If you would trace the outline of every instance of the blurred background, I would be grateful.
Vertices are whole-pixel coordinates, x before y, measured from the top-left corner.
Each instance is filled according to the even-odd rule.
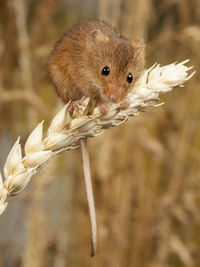
[[[166,104],[157,108],[152,108],[118,127],[110,129],[100,136],[89,140],[89,144],[98,226],[98,251],[94,258],[90,259],[90,233],[88,209],[83,181],[80,150],[65,152],[51,161],[46,167],[33,177],[30,185],[17,196],[10,199],[8,207],[0,219],[0,267],[79,267],[101,266],[108,267],[186,267],[200,266],[200,104],[200,83],[199,72],[200,50],[200,0],[42,0],[0,0],[0,165],[2,170],[9,150],[20,134],[22,145],[33,128],[43,119],[47,128],[52,118],[62,106],[49,81],[46,63],[54,44],[64,32],[80,21],[99,18],[107,21],[117,28],[127,37],[131,39],[144,38],[146,45],[146,68],[157,62],[163,65],[189,58],[197,73],[183,88],[178,88],[162,97]]]

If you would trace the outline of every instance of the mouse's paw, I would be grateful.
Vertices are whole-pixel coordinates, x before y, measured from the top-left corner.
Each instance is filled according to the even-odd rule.
[[[83,106],[83,102],[86,98],[84,95],[81,99],[72,101],[69,108],[70,115],[72,116],[74,112],[79,113],[80,111],[81,109],[82,111]]]
[[[130,105],[130,103],[131,103],[129,98],[127,97],[125,97],[120,103],[119,108],[123,110],[127,109]]]
[[[106,101],[101,98],[99,98],[99,100],[97,102],[97,106],[99,110],[102,114],[104,114],[108,113],[108,112],[110,108],[109,103],[106,102]]]

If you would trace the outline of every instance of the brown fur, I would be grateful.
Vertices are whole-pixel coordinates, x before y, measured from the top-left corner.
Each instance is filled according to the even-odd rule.
[[[92,97],[96,98],[100,97],[105,101],[111,101],[110,96],[114,94],[118,102],[125,98],[126,94],[134,85],[143,70],[144,60],[144,44],[138,41],[128,41],[125,37],[121,36],[119,32],[106,23],[99,21],[92,21],[88,22],[84,22],[75,26],[60,39],[56,45],[48,61],[48,68],[52,82],[54,85],[58,94],[64,102],[68,102],[70,100],[77,100],[84,96]],[[109,66],[110,70],[110,74],[106,77],[102,76],[101,71],[105,66]],[[133,81],[130,85],[127,81],[127,76],[129,72],[133,75]]]

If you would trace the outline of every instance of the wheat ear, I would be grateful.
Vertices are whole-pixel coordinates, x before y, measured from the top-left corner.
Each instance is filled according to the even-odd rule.
[[[183,86],[185,82],[193,76],[195,72],[192,72],[189,76],[188,71],[193,67],[188,67],[184,64],[190,60],[186,60],[178,64],[174,63],[162,67],[158,64],[153,65],[150,69],[144,71],[139,81],[132,91],[128,95],[131,104],[127,110],[119,110],[119,104],[111,104],[109,112],[103,115],[99,112],[98,108],[94,108],[90,115],[84,115],[88,105],[89,99],[84,100],[78,112],[73,114],[73,117],[70,116],[69,109],[69,103],[56,115],[52,121],[45,138],[43,138],[43,121],[39,123],[29,136],[25,144],[24,151],[25,156],[23,158],[19,137],[8,155],[4,168],[4,179],[0,176],[0,214],[3,213],[7,206],[6,198],[9,196],[17,195],[29,182],[32,176],[41,168],[46,165],[51,158],[63,151],[73,149],[77,147],[78,140],[85,138],[97,136],[102,133],[104,129],[121,124],[127,120],[129,116],[133,116],[138,115],[140,111],[144,111],[148,106],[157,106],[161,105],[159,97],[159,94],[169,92],[176,86]]]

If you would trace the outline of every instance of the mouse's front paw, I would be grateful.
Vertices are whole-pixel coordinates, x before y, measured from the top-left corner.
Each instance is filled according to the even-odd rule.
[[[83,103],[83,102],[86,98],[84,95],[81,99],[72,101],[69,108],[69,113],[70,111],[71,116],[75,113],[73,112],[77,112],[77,113],[81,110]]]
[[[129,98],[127,97],[123,99],[120,103],[119,108],[123,110],[127,109],[130,105],[130,103],[131,103]]]
[[[110,108],[109,103],[108,103],[101,98],[99,98],[99,100],[97,102],[97,106],[99,110],[102,114],[104,114],[108,113],[108,112]]]

